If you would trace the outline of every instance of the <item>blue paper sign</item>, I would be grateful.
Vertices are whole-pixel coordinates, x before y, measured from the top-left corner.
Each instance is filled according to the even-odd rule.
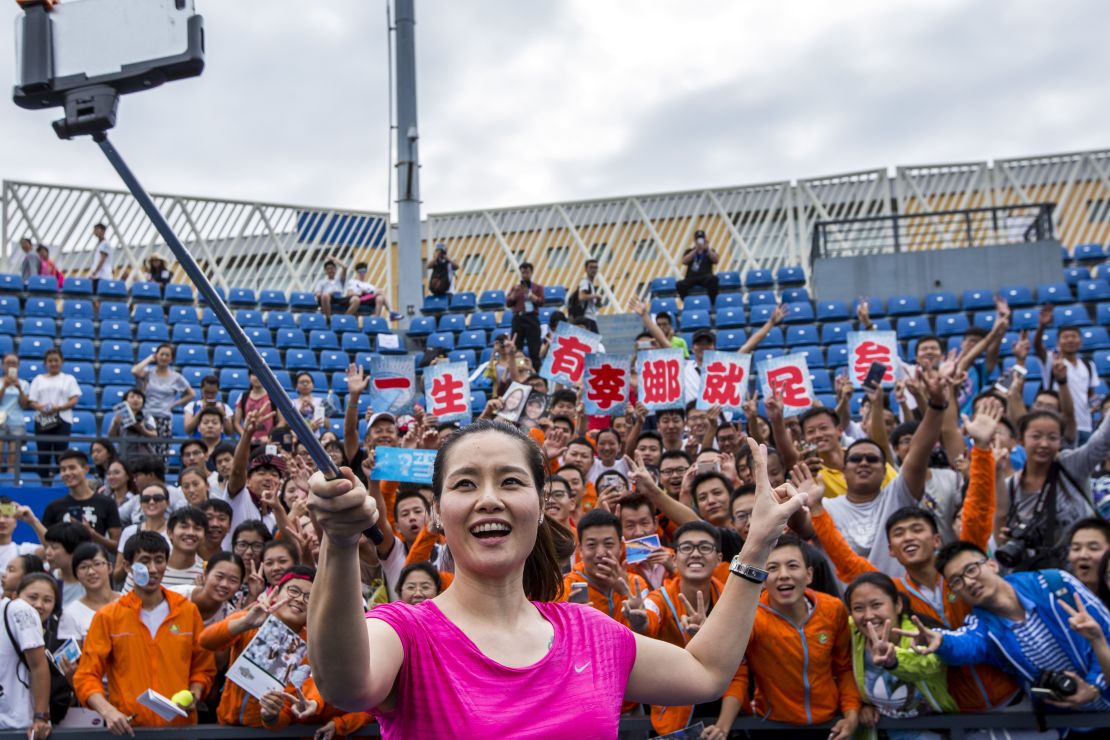
[[[468,369],[465,362],[440,362],[425,368],[423,375],[424,392],[426,401],[426,413],[435,417],[438,423],[455,423],[468,424],[471,419],[471,394]]]
[[[436,450],[387,447],[375,447],[375,457],[371,480],[424,484],[431,485],[433,467],[436,457]]]
[[[370,383],[368,388],[371,409],[375,412],[388,412],[396,416],[413,413],[416,393],[415,366],[415,357],[410,355],[403,356],[375,355],[370,358]]]
[[[815,396],[805,354],[793,354],[783,357],[771,358],[760,362],[758,368],[762,392],[765,399],[770,398],[773,392],[777,392],[782,399],[784,415],[788,417],[802,413],[814,405]]]
[[[747,395],[752,355],[732,352],[705,350],[703,354],[700,390],[696,400],[696,408],[705,410],[717,404],[724,412],[742,413],[742,405]]]
[[[683,376],[686,361],[682,349],[656,349],[638,352],[637,357],[637,373],[639,381],[638,392],[639,400],[651,411],[685,408],[685,402]]]
[[[596,353],[601,343],[601,336],[565,321],[559,324],[551,338],[551,344],[538,374],[552,382],[567,385],[575,385],[581,380],[584,373],[587,354]]]
[[[599,353],[589,353],[585,360],[583,404],[587,415],[616,417],[625,415],[630,395],[630,384],[631,356]]]

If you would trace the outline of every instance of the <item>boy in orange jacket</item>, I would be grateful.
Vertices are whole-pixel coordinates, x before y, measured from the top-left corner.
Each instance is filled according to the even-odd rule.
[[[79,702],[101,714],[107,728],[115,735],[133,734],[132,727],[153,727],[197,724],[195,705],[211,687],[216,673],[214,655],[200,646],[199,638],[204,626],[198,608],[187,598],[161,587],[169,556],[169,545],[161,535],[151,530],[135,533],[125,546],[123,554],[126,570],[136,585],[133,591],[101,609],[94,615],[73,681]],[[167,722],[137,701],[150,688],[168,698],[187,688],[194,700],[187,717]],[[103,690],[106,676],[109,695]]]
[[[629,624],[625,606],[634,610],[643,608],[644,599],[649,591],[646,582],[640,576],[630,573],[622,567],[622,545],[620,521],[616,516],[602,509],[595,509],[582,517],[578,524],[579,553],[582,560],[564,579],[563,599],[570,602],[588,604],[627,626]]]

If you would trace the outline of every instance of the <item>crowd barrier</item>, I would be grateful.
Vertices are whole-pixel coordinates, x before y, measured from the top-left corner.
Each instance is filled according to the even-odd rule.
[[[991,730],[997,740],[1008,738],[1007,731],[1038,729],[1037,716],[1025,710],[1007,710],[982,714],[948,714],[901,720],[880,720],[878,728],[892,730],[932,730],[945,733],[952,740],[963,740],[968,733]],[[146,729],[135,729],[135,737],[153,740],[219,740],[277,738],[311,738],[317,727],[310,725],[296,725],[280,730],[271,730],[218,725],[197,725],[189,727]],[[1110,713],[1069,713],[1045,715],[1045,726],[1050,729],[1110,728]],[[651,730],[650,719],[646,717],[622,718],[618,737],[622,740],[644,740],[655,735]],[[790,737],[785,733],[798,731],[799,726],[765,721],[749,717],[741,717],[733,724],[733,731],[782,731],[784,739]],[[93,735],[107,737],[107,731],[87,728],[54,728],[51,738],[87,738]],[[0,740],[26,740],[26,731],[0,730]],[[374,738],[380,736],[376,723],[365,728],[352,736]],[[808,729],[829,729],[833,724],[812,725]],[[1090,737],[1105,737],[1105,730]]]

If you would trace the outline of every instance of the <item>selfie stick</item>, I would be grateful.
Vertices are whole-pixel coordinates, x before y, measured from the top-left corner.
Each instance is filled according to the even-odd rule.
[[[306,420],[298,410],[254,345],[238,324],[225,303],[194,259],[178,238],[153,201],[103,131],[92,134],[94,139],[168,246],[184,270],[228,333],[230,338],[269,395],[270,401],[285,420],[325,477],[331,480],[340,476],[340,471],[325,450]],[[376,524],[363,533],[377,545],[384,538]]]

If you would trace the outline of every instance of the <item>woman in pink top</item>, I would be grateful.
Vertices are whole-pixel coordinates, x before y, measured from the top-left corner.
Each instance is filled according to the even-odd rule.
[[[325,533],[309,616],[310,659],[318,688],[326,701],[348,711],[376,710],[385,738],[487,737],[539,738],[544,737],[612,738],[617,735],[622,700],[664,705],[696,704],[719,699],[736,673],[750,634],[761,585],[732,575],[711,615],[685,649],[636,634],[589,606],[556,602],[563,583],[550,529],[543,517],[544,454],[530,437],[502,422],[480,420],[456,433],[439,449],[433,472],[434,516],[440,519],[455,565],[454,582],[443,593],[414,607],[399,602],[378,607],[363,617],[358,550],[362,531],[378,520],[377,505],[347,467],[339,480],[313,476],[309,503]],[[751,444],[758,493],[748,538],[739,557],[744,564],[760,569],[789,516],[802,507],[802,500],[789,485],[772,491],[766,472],[766,451]]]

